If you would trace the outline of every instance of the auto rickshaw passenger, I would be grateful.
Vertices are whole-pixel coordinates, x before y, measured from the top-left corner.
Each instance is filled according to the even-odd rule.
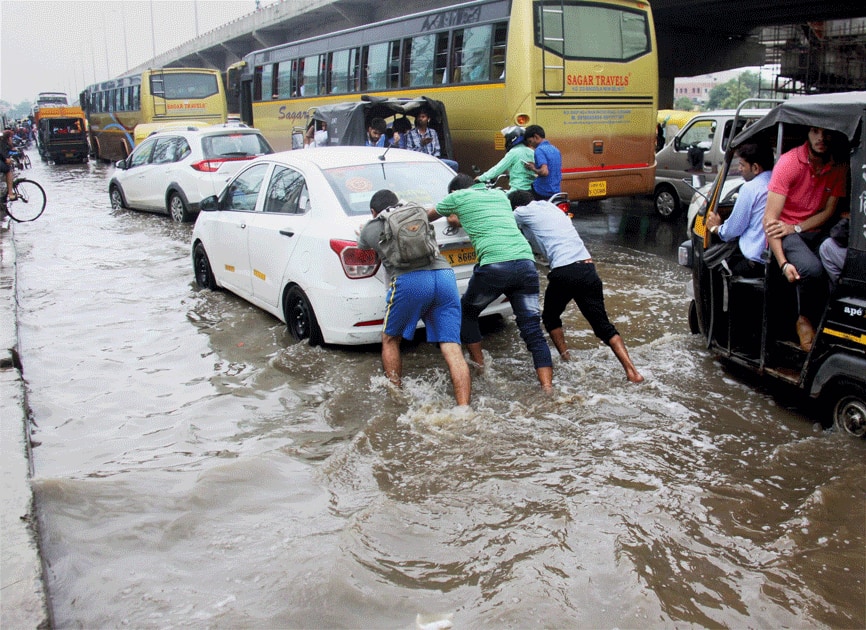
[[[763,222],[771,173],[773,166],[773,153],[768,144],[746,143],[736,149],[739,172],[746,182],[741,187],[731,214],[723,224],[718,212],[712,212],[707,218],[706,225],[710,232],[719,236],[726,243],[738,238],[738,249],[726,260],[732,275],[748,277],[763,277],[765,272],[764,257],[767,245]]]
[[[833,158],[833,143],[841,140],[833,131],[811,126],[804,144],[785,153],[779,158],[770,181],[764,221],[764,225],[770,248],[786,279],[791,283],[796,283],[798,302],[798,316],[796,327],[801,349],[807,352],[811,349],[815,334],[815,326],[819,320],[825,304],[828,285],[823,266],[816,253],[824,237],[821,229],[834,214],[839,198],[845,195],[846,165],[837,163]]]

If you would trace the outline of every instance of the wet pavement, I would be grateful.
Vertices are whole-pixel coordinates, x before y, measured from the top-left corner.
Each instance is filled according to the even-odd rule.
[[[675,264],[675,246],[685,238],[684,221],[658,222],[647,199],[581,205],[576,222],[604,280],[607,308],[647,383],[630,386],[611,352],[600,344],[574,308],[564,320],[575,363],[555,365],[555,397],[539,394],[529,358],[511,321],[493,327],[484,340],[489,367],[474,383],[472,412],[453,410],[449,382],[437,350],[423,343],[405,347],[403,392],[389,389],[375,348],[315,348],[291,342],[282,323],[228,293],[197,290],[189,256],[190,225],[174,225],[162,216],[110,209],[106,190],[112,167],[98,164],[58,167],[37,164],[33,173],[49,193],[49,208],[37,222],[12,226],[17,255],[19,349],[34,428],[33,482],[51,603],[56,627],[414,627],[420,619],[463,627],[627,627],[714,626],[863,627],[866,623],[866,504],[862,484],[866,443],[823,429],[787,396],[725,369],[706,353],[699,338],[688,333],[684,287],[689,274]]]

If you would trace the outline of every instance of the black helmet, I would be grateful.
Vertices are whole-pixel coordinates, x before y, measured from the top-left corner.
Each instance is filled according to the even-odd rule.
[[[503,129],[501,132],[504,136],[505,142],[505,147],[506,151],[523,142],[525,129],[519,126],[512,126]]]

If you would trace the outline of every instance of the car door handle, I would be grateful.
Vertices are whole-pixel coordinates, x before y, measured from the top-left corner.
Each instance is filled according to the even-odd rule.
[[[280,230],[279,233],[285,236],[289,237],[293,237],[295,233],[293,233],[295,232],[290,230],[284,229],[285,230]]]

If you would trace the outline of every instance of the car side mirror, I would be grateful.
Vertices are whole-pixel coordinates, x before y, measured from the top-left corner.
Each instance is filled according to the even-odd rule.
[[[200,203],[200,211],[214,211],[219,209],[218,199],[214,194],[203,199]]]
[[[126,170],[127,168],[126,160],[124,159],[120,160],[115,163],[115,167],[121,170]]]

